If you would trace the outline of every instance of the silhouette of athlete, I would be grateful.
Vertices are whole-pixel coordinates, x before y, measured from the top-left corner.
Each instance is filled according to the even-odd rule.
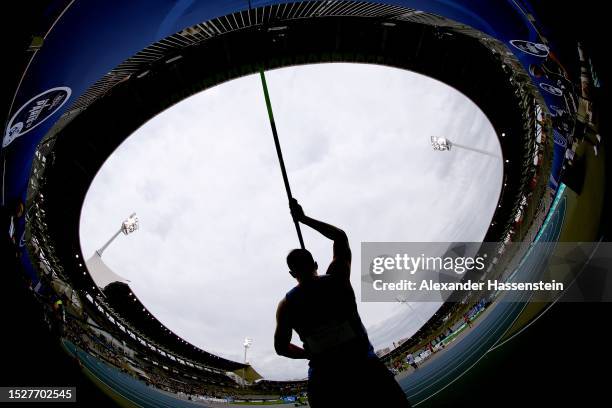
[[[294,249],[286,256],[291,275],[299,282],[279,303],[276,316],[277,325],[274,337],[274,344],[277,354],[294,359],[309,359],[307,391],[310,405],[315,408],[349,406],[356,403],[360,406],[391,407],[410,407],[406,397],[391,373],[375,354],[358,312],[354,292],[350,282],[351,252],[346,233],[340,229],[307,216],[296,200],[292,199],[290,205],[292,215],[295,220],[309,226],[333,241],[333,259],[324,275],[317,275],[318,266],[307,249]],[[291,343],[292,330],[296,331],[303,343],[303,348]]]

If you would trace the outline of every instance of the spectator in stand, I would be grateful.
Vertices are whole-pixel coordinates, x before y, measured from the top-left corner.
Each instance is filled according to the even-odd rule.
[[[468,314],[465,314],[464,317],[464,321],[468,326],[470,329],[472,326],[472,325],[470,317],[469,318]]]
[[[412,353],[409,353],[406,357],[406,362],[416,370],[418,369],[418,366],[416,362]]]

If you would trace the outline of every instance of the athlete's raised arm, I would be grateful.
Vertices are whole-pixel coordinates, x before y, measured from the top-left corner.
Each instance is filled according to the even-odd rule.
[[[343,230],[334,226],[315,219],[310,217],[306,216],[302,208],[296,200],[292,199],[290,203],[291,215],[298,221],[314,229],[329,239],[333,240],[333,259],[328,268],[327,273],[328,274],[348,279],[350,276],[350,269],[352,256],[347,235]]]

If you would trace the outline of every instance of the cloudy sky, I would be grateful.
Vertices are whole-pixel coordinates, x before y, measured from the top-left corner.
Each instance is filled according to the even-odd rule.
[[[98,173],[85,199],[81,222],[81,242],[84,255],[89,256],[107,240],[130,213],[137,212],[141,230],[127,237],[122,236],[104,253],[104,260],[114,271],[130,280],[133,291],[158,319],[183,338],[204,349],[241,362],[243,356],[242,341],[247,336],[254,340],[247,359],[267,379],[305,378],[307,362],[275,356],[272,341],[277,303],[295,283],[288,273],[284,259],[289,249],[299,246],[288,208],[258,74],[217,86],[183,101],[146,123],[117,149]],[[430,135],[444,136],[455,142],[500,155],[500,147],[492,127],[482,112],[462,94],[436,81],[414,73],[371,65],[343,64],[321,64],[273,70],[266,75],[292,190],[307,214],[339,226],[347,232],[354,254],[352,282],[359,300],[360,243],[366,241],[482,241],[494,211],[502,182],[502,162],[498,158],[460,149],[435,153],[430,146]],[[416,331],[439,304],[360,303],[358,308],[376,349],[386,347]],[[324,272],[332,253],[331,242],[304,226],[304,240]]]

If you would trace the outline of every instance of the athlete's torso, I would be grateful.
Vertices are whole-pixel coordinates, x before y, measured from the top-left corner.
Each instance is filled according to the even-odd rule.
[[[328,366],[340,366],[356,360],[376,357],[358,313],[354,292],[348,280],[331,275],[322,275],[300,284],[287,293],[286,298],[289,317],[292,327],[298,334],[304,344],[304,349],[310,357],[310,368]]]

